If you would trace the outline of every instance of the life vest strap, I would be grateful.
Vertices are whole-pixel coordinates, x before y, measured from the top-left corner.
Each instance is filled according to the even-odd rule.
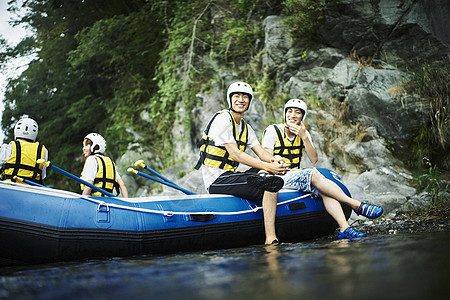
[[[274,149],[274,154],[277,154],[289,160],[290,165],[290,169],[295,169],[300,168],[301,159],[301,155],[304,148],[303,142],[300,138],[300,143],[298,146],[293,145],[295,144],[295,139],[299,138],[298,136],[295,136],[294,140],[289,147],[284,143],[285,139],[284,137],[286,134],[284,131],[282,135],[280,128],[276,125],[273,125],[279,140],[280,146],[275,146]],[[298,154],[298,162],[294,162],[295,159]],[[299,153],[292,153],[292,151],[297,150],[297,148]],[[287,150],[287,154],[284,154],[285,150]]]
[[[22,170],[33,172],[31,177],[25,178],[36,183],[43,184],[42,175],[42,170],[40,166],[36,163],[33,165],[28,165],[21,163],[22,157],[22,149],[20,141],[14,141],[15,151],[15,162],[10,162],[4,163],[2,167],[2,173],[1,180],[8,180],[15,181],[14,178],[19,175],[19,171]],[[37,147],[36,154],[36,158],[44,158],[43,153],[44,149],[45,149],[43,145],[39,143]],[[7,169],[12,169],[12,174],[5,174],[5,170],[9,170]]]
[[[94,180],[94,185],[101,183],[101,184],[100,188],[108,192],[113,193],[115,187],[118,196],[120,188],[120,187],[116,179],[116,169],[115,164],[111,161],[112,166],[113,170],[113,178],[108,178],[107,175],[106,165],[105,161],[101,156],[97,155],[96,156],[98,162],[99,160],[102,165],[102,168],[103,172],[102,177],[96,177]],[[107,188],[107,183],[108,183],[112,184],[111,188]]]
[[[229,114],[230,120],[232,127],[233,136],[238,146],[241,151],[245,151],[248,141],[248,133],[247,126],[244,120],[242,120],[243,129],[239,138],[237,136],[238,131],[237,130],[236,125],[230,111],[225,110],[215,113],[207,125],[203,133],[202,140],[198,143],[198,147],[200,147],[200,156],[194,168],[198,171],[207,158],[212,160],[221,162],[218,168],[224,169],[228,165],[235,169],[239,164],[238,162],[234,161],[229,158],[229,154],[224,146],[216,146],[214,140],[210,139],[208,136],[209,131],[212,124],[215,119],[219,114],[227,112]],[[209,153],[208,148],[211,146],[220,149],[224,151],[224,156],[219,156]],[[245,132],[245,141],[241,141],[241,137]]]

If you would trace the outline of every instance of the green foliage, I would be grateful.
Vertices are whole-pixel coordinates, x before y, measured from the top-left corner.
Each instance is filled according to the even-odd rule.
[[[450,67],[448,63],[444,62],[435,62],[437,63],[424,65],[415,75],[414,81],[416,84],[412,85],[419,94],[419,95],[427,100],[429,107],[429,118],[426,126],[419,128],[415,137],[412,141],[412,151],[414,155],[411,164],[417,167],[421,166],[423,157],[429,159],[432,164],[444,169],[448,170],[450,166],[449,145],[450,136],[449,119],[449,114],[450,108],[449,104],[450,84]]]
[[[224,21],[224,33],[219,40],[216,47],[217,49],[218,56],[222,57],[226,62],[233,61],[239,58],[243,58],[247,61],[256,55],[255,41],[259,38],[262,39],[262,32],[259,26],[255,26],[243,19],[231,18],[225,20]]]
[[[145,109],[150,112],[150,116],[155,122],[155,128],[164,143],[158,147],[169,152],[174,141],[170,138],[174,120],[178,120],[186,124],[186,140],[192,140],[190,129],[193,108],[197,105],[195,94],[213,78],[216,74],[205,59],[209,56],[233,63],[240,62],[246,62],[256,54],[256,40],[261,37],[260,20],[256,21],[248,18],[251,12],[261,6],[264,1],[250,1],[237,0],[233,1],[195,1],[191,2],[177,1],[177,9],[171,10],[171,17],[164,19],[168,29],[167,43],[165,47],[160,53],[160,60],[155,72],[155,78],[158,88]],[[184,111],[183,120],[177,113],[177,109]]]
[[[106,138],[108,145],[108,155],[117,158],[132,145],[139,144],[155,155],[155,160],[171,163],[174,142],[172,132],[175,122],[191,123],[192,112],[198,101],[195,95],[213,79],[221,82],[224,78],[217,78],[214,65],[207,61],[209,57],[219,58],[237,66],[236,73],[243,78],[255,82],[262,79],[259,70],[249,63],[258,51],[258,40],[262,40],[261,21],[266,15],[281,11],[281,0],[233,0],[189,1],[175,0],[159,1],[137,0],[95,0],[73,1],[47,0],[11,0],[9,10],[23,13],[16,24],[30,27],[35,32],[34,36],[25,39],[14,48],[1,39],[0,65],[12,59],[33,54],[35,58],[18,78],[10,80],[4,102],[5,109],[1,122],[8,141],[13,138],[12,128],[21,115],[28,114],[39,123],[40,130],[38,139],[48,147],[52,163],[78,175],[82,167],[80,156],[82,139],[88,132],[99,132]],[[49,173],[47,184],[79,190],[77,186]],[[193,139],[191,130],[186,126],[186,140]]]
[[[17,23],[29,26],[34,30],[35,35],[25,39],[15,47],[3,49],[2,62],[35,53],[35,58],[17,79],[10,79],[4,101],[5,109],[2,119],[2,126],[5,131],[7,142],[13,138],[12,128],[21,115],[27,114],[39,123],[39,139],[49,150],[50,160],[55,164],[75,174],[79,174],[82,167],[80,158],[82,138],[88,133],[94,131],[107,135],[107,128],[116,124],[113,114],[117,106],[114,102],[114,82],[117,69],[106,72],[104,67],[92,55],[89,63],[77,65],[68,60],[69,54],[78,47],[77,33],[85,30],[100,20],[110,18],[116,15],[125,15],[142,6],[146,1],[112,1],[106,0],[66,1],[46,0],[25,1],[10,1],[12,10],[23,5],[25,13]],[[54,172],[49,172],[47,184],[79,190],[75,185],[55,176]],[[108,142],[108,148],[113,156],[120,154],[113,145],[117,141],[116,136],[112,137],[105,136]],[[125,139],[121,149],[127,147]]]
[[[307,45],[315,40],[317,30],[323,20],[326,10],[331,8],[340,2],[340,0],[285,0],[283,3],[287,17],[284,19],[284,23],[291,28],[291,37],[295,43],[305,44]]]
[[[276,93],[275,90],[275,72],[268,71],[265,74],[264,78],[255,85],[255,95],[259,95],[259,99],[270,113],[266,117],[264,121],[266,125],[282,122],[283,118],[283,108],[285,103],[290,99],[289,95]]]
[[[14,0],[9,3],[11,11],[25,11],[15,24],[29,26],[34,30],[35,36],[25,39],[14,48],[1,39],[0,65],[18,57],[34,54],[35,58],[18,78],[10,80],[4,102],[5,106],[2,123],[8,141],[13,138],[12,128],[21,115],[28,114],[40,124],[39,140],[46,145],[50,152],[50,158],[55,164],[78,175],[82,167],[79,158],[81,141],[86,134],[94,131],[103,134],[108,143],[108,154],[117,158],[133,143],[138,142],[164,160],[172,150],[173,143],[172,130],[175,120],[188,124],[192,118],[192,109],[196,104],[196,92],[213,78],[215,70],[205,64],[203,57],[219,55],[231,60],[248,61],[256,52],[256,39],[261,38],[260,21],[253,18],[251,13],[268,11],[280,1],[252,1],[248,0],[208,1],[87,0],[83,1],[35,0],[28,1]],[[52,178],[50,173],[49,184],[66,184]],[[218,22],[211,26],[213,15]],[[179,109],[186,111],[185,115],[178,114]],[[148,116],[145,120],[140,119],[141,114]],[[186,133],[188,138],[191,133],[188,129]]]
[[[78,42],[78,47],[69,53],[69,61],[74,69],[83,70],[95,68],[96,77],[92,84],[103,94],[98,101],[104,108],[106,115],[110,116],[110,121],[102,126],[107,138],[111,136],[108,148],[113,150],[117,155],[124,152],[133,138],[127,130],[131,128],[144,126],[140,120],[134,116],[144,110],[151,96],[157,88],[153,81],[155,67],[158,62],[158,56],[154,54],[159,52],[163,47],[163,24],[154,20],[155,12],[153,7],[147,6],[128,15],[120,15],[107,19],[100,20],[90,27],[85,28],[76,35]],[[160,138],[154,132],[149,131],[150,140]],[[72,113],[80,112],[77,108]],[[147,25],[153,22],[153,26]],[[83,98],[78,102],[84,102]]]
[[[410,165],[419,169],[421,174],[417,176],[417,185],[418,189],[425,192],[432,205],[449,205],[450,201],[448,195],[450,191],[449,176],[448,172],[450,165],[449,142],[449,103],[450,67],[448,62],[437,61],[436,63],[423,65],[415,74],[413,82],[409,83],[408,87],[410,91],[417,93],[427,101],[428,106],[428,120],[425,125],[418,129],[415,136],[412,140],[410,145],[411,157],[409,160]],[[426,168],[422,169],[425,162]]]
[[[434,138],[437,143],[439,143],[442,148],[446,148],[448,145],[450,133],[448,125],[449,123],[449,106],[450,84],[450,68],[448,63],[441,64],[441,62],[438,62],[432,65],[428,64],[423,66],[421,71],[417,73],[415,77],[418,84],[418,91],[421,96],[428,98],[430,107],[430,111],[429,115],[431,124],[434,132]]]
[[[426,163],[428,167],[422,174],[417,177],[417,185],[418,189],[426,193],[426,198],[430,201],[432,206],[441,205],[449,205],[450,203],[449,195],[450,191],[450,183],[442,183],[444,182],[448,182],[448,177],[447,180],[442,180],[443,174],[436,166],[432,166],[430,162],[426,159]]]
[[[263,37],[261,22],[269,14],[279,13],[283,8],[295,42],[306,44],[314,40],[318,28],[326,13],[340,0],[228,0],[195,1],[173,0],[160,1],[138,0],[88,0],[80,1],[42,0],[14,0],[9,2],[12,11],[23,6],[25,12],[16,24],[30,26],[36,34],[11,47],[1,38],[0,67],[12,59],[33,55],[34,59],[20,76],[9,81],[5,95],[2,125],[8,142],[13,138],[13,126],[21,115],[28,114],[40,124],[39,141],[46,145],[53,163],[75,174],[81,173],[82,163],[80,158],[82,138],[88,133],[95,131],[104,135],[108,143],[108,154],[116,159],[133,145],[139,144],[143,151],[150,151],[157,161],[162,161],[167,165],[173,163],[173,143],[191,141],[194,134],[187,124],[183,141],[174,141],[173,136],[174,121],[190,124],[198,101],[195,95],[213,81],[225,83],[231,78],[218,77],[215,64],[209,58],[225,62],[234,69],[233,77],[239,77],[253,85],[259,98],[271,113],[268,123],[280,122],[283,105],[291,96],[276,92],[276,70],[262,70],[260,53]],[[448,140],[448,86],[450,81],[448,63],[439,65],[426,65],[416,75],[417,90],[422,97],[429,99],[430,110],[429,125],[421,128],[413,142],[414,162],[419,164],[423,157],[429,157],[435,167],[420,178],[422,189],[430,191],[437,190],[435,175],[439,168],[449,169]],[[49,171],[47,184],[78,191],[78,186]],[[320,104],[314,95],[305,100],[310,108]],[[308,52],[303,51],[300,55],[306,60]],[[341,113],[348,110],[335,109]],[[347,119],[344,113],[340,120]]]

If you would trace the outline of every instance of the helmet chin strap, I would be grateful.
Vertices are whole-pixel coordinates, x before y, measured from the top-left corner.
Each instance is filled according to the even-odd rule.
[[[239,112],[238,112],[231,107],[230,106],[229,110],[236,113],[241,113]],[[243,112],[245,112],[249,109],[247,106],[247,109]]]
[[[240,113],[238,112],[234,109],[233,108],[231,104],[231,108],[230,106],[229,110],[236,113]],[[250,106],[250,101],[252,100],[250,100],[246,110],[244,112],[248,111]]]

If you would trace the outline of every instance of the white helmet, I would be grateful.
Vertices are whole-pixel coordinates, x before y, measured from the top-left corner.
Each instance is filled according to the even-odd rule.
[[[36,121],[32,119],[27,116],[23,116],[16,124],[14,129],[14,133],[15,139],[21,138],[29,140],[35,142],[38,134],[38,125]]]
[[[297,108],[301,110],[302,112],[302,121],[304,120],[307,113],[307,106],[305,102],[299,99],[291,99],[285,104],[284,109],[284,119],[286,123],[286,113],[288,108]]]
[[[97,133],[91,133],[87,135],[86,135],[84,139],[88,139],[92,141],[93,144],[91,148],[92,154],[98,154],[96,153],[103,154],[104,154],[106,150],[106,142],[104,138],[99,134]]]
[[[248,84],[244,82],[233,82],[229,87],[227,91],[227,101],[230,109],[232,107],[231,104],[231,98],[232,94],[237,93],[243,93],[248,94],[250,98],[249,101],[249,107],[247,108],[250,108],[250,104],[253,97],[253,91],[252,87]]]

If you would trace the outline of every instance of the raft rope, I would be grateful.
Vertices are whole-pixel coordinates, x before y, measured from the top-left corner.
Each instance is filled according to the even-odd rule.
[[[100,210],[101,207],[107,207],[107,211],[109,211],[109,208],[114,208],[133,211],[141,212],[146,213],[161,214],[168,217],[176,215],[225,215],[223,216],[237,215],[251,213],[255,213],[263,208],[261,206],[257,206],[253,208],[247,210],[226,212],[215,212],[211,211],[195,212],[181,212],[162,210],[158,210],[142,208],[133,207],[111,203],[108,203],[102,200],[98,200],[90,197],[86,195],[82,195],[67,191],[58,190],[58,194],[68,195],[67,196],[79,198],[98,204],[97,210]],[[277,207],[278,206],[297,201],[310,196],[316,197],[313,193],[307,194],[291,199],[281,202],[277,203]],[[31,186],[27,188],[40,189],[45,189],[46,193],[48,193],[48,187],[31,187]]]
[[[170,217],[176,215],[222,215],[227,216],[244,214],[251,213],[255,213],[263,208],[261,206],[257,206],[251,209],[247,210],[226,212],[216,212],[210,211],[204,212],[206,211],[200,212],[180,212],[159,210],[155,210],[143,208],[137,208],[121,205],[110,203],[86,197],[81,197],[84,199],[98,204],[98,210],[103,206],[107,207],[107,211],[111,207],[121,209],[135,211],[148,213],[161,214],[165,216]],[[307,194],[301,196],[278,203],[277,202],[277,206],[283,205],[289,203],[311,196],[316,196],[313,194]]]

